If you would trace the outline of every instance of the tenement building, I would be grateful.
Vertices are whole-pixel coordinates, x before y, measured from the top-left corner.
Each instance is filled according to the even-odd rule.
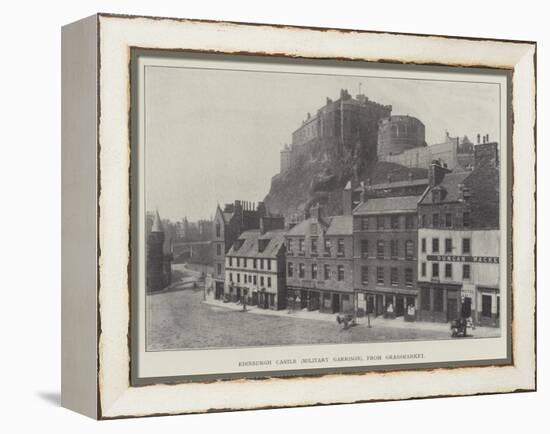
[[[260,229],[244,231],[235,241],[233,245],[226,254],[225,273],[225,297],[228,301],[257,306],[264,309],[278,310],[286,307],[285,256],[285,231],[278,228],[285,225],[281,218],[262,218],[262,223]]]
[[[499,189],[498,144],[487,142],[474,147],[474,169],[470,172],[450,172],[434,163],[430,169],[430,185],[418,205],[419,228],[418,263],[419,308],[418,315],[421,320],[445,322],[463,315],[472,318],[474,324],[499,326],[500,308],[500,272]]]
[[[237,200],[233,203],[224,205],[226,206],[222,209],[218,204],[214,219],[214,232],[212,237],[214,293],[217,300],[223,296],[225,284],[225,259],[226,253],[231,247],[243,231],[260,228],[260,217],[265,216],[266,212],[265,205],[260,201],[256,207],[253,203]]]
[[[323,207],[318,205],[310,208],[310,217],[290,229],[286,235],[287,257],[287,287],[289,308],[297,310],[303,309],[316,310],[327,313],[353,312],[353,297],[352,269],[353,263],[352,218],[349,212],[345,215],[328,217],[324,215]]]
[[[154,292],[162,290],[171,284],[171,269],[172,255],[166,244],[165,231],[158,211],[156,211],[150,229],[148,230],[147,243],[147,267],[146,286],[148,292]]]
[[[415,316],[417,289],[416,287],[417,273],[417,205],[421,195],[406,195],[368,198],[364,197],[362,201],[353,211],[353,245],[354,267],[354,284],[357,300],[358,315],[366,313],[392,318],[403,317],[409,320],[414,320]]]

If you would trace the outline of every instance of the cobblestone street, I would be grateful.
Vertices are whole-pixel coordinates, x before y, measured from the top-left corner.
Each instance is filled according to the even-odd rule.
[[[250,307],[248,312],[242,312],[241,307],[234,304],[213,303],[204,303],[204,291],[202,287],[195,288],[182,286],[147,296],[147,347],[149,351],[191,348],[211,348],[280,345],[332,343],[344,343],[428,339],[450,339],[449,325],[445,324],[415,323],[404,323],[402,319],[391,320],[373,319],[371,328],[367,327],[365,318],[356,326],[345,330],[336,321],[335,315],[310,312],[264,311]],[[469,332],[476,337],[498,336],[500,330],[479,328]]]

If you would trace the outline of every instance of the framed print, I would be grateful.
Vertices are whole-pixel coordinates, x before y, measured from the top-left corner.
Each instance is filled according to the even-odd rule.
[[[535,44],[531,42],[318,29],[99,14],[63,28],[63,405],[99,419],[138,416],[536,390],[535,323]]]

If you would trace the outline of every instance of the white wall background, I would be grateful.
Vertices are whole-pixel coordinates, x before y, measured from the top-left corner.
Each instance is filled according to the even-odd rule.
[[[536,432],[543,432],[549,421],[545,415],[550,398],[547,368],[550,364],[548,347],[550,324],[546,310],[550,308],[548,292],[549,268],[539,259],[538,294],[539,323],[538,334],[539,393],[352,405],[125,420],[96,423],[60,407],[60,45],[60,26],[98,11],[120,13],[377,30],[530,40],[538,40],[538,123],[539,189],[538,220],[543,223],[550,217],[548,200],[543,201],[550,178],[543,165],[550,160],[548,129],[544,121],[549,118],[548,103],[550,41],[545,3],[528,0],[506,3],[499,1],[482,2],[466,0],[459,2],[393,0],[389,2],[348,1],[324,2],[271,1],[267,2],[222,1],[178,2],[163,0],[45,2],[20,0],[3,2],[0,28],[2,61],[0,72],[1,141],[0,176],[2,242],[0,252],[0,334],[2,347],[0,360],[1,432],[8,432],[169,432],[299,432],[375,431],[380,432],[510,432],[524,430],[529,426]],[[539,223],[539,249],[548,245],[548,227]]]

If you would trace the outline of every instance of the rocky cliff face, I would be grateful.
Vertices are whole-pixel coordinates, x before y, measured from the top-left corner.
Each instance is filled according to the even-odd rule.
[[[273,178],[270,190],[264,201],[269,212],[283,215],[287,221],[295,217],[301,217],[308,213],[310,207],[316,203],[324,204],[328,215],[337,215],[342,214],[342,193],[347,182],[351,180],[353,189],[359,185],[361,181],[373,184],[401,181],[412,179],[427,178],[427,171],[423,169],[411,169],[397,164],[377,161],[376,153],[371,151],[377,147],[371,143],[359,143],[349,146],[319,140],[304,146],[299,155],[294,166],[285,172],[277,175]]]

